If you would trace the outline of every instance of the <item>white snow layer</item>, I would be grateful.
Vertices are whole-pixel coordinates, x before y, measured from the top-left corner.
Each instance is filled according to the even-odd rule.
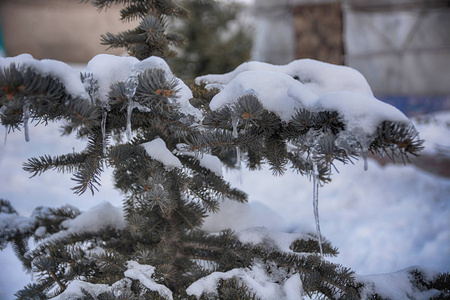
[[[72,68],[68,65],[60,61],[48,59],[39,60],[35,59],[29,54],[22,54],[15,57],[10,57],[4,58],[0,57],[0,68],[4,68],[9,67],[9,65],[13,63],[17,66],[28,67],[32,67],[37,70],[44,75],[51,75],[56,77],[62,81],[66,89],[71,95],[75,96],[79,96],[87,99],[87,94],[84,87],[83,83],[81,82],[80,73]]]
[[[222,177],[223,175],[223,170],[222,172],[223,165],[219,158],[213,155],[205,153],[197,153],[183,150],[185,149],[187,145],[185,144],[178,144],[177,147],[178,151],[180,154],[190,156],[196,158],[201,166],[209,170],[217,175],[217,176]]]
[[[413,266],[393,273],[364,276],[356,275],[357,280],[364,283],[364,288],[361,294],[362,299],[368,299],[369,295],[375,292],[384,299],[430,299],[440,294],[440,292],[436,290],[423,291],[411,285],[414,280],[414,276],[409,272],[416,270],[422,272],[424,275],[424,280],[429,281],[434,280],[438,273],[423,267]]]
[[[51,242],[60,238],[63,238],[68,235],[73,233],[90,232],[97,232],[106,228],[123,229],[125,226],[124,216],[121,208],[115,207],[108,202],[105,201],[83,212],[73,219],[69,219],[62,222],[61,224],[65,229],[54,234],[41,241],[40,243]]]
[[[105,284],[94,284],[78,280],[71,281],[62,294],[50,299],[55,300],[67,300],[78,299],[84,296],[83,291],[85,291],[92,296],[97,296],[103,293],[111,291],[111,287]]]
[[[111,85],[120,81],[124,82],[132,76],[136,76],[148,69],[164,69],[167,80],[171,80],[174,76],[166,62],[161,58],[153,56],[141,61],[133,57],[127,57],[104,54],[98,54],[89,61],[84,72],[93,74],[93,78],[98,81],[99,87],[97,92],[100,101],[104,103],[108,103],[108,95]],[[0,58],[0,68],[6,68],[12,63],[18,66],[28,67],[29,66],[34,68],[44,75],[52,75],[61,80],[69,93],[73,96],[89,99],[88,94],[82,81],[81,80],[79,71],[62,62],[49,59],[38,60],[27,54],[22,54],[15,57]],[[201,120],[201,115],[200,111],[192,106],[189,101],[192,97],[192,93],[186,84],[180,80],[177,80],[178,84],[176,88],[178,90],[177,97],[173,99],[179,106],[183,113],[195,116],[197,120]]]
[[[90,60],[87,65],[86,72],[94,74],[94,78],[99,82],[100,87],[98,92],[100,100],[103,102],[108,102],[108,93],[112,84],[120,81],[125,82],[129,77],[136,76],[148,69],[161,69],[165,72],[166,78],[170,81],[175,77],[164,59],[154,56],[153,56],[141,61],[133,57],[125,57],[106,54],[99,54]],[[199,120],[201,119],[201,115],[200,111],[192,106],[189,101],[192,97],[192,93],[186,84],[182,81],[177,79],[178,84],[175,88],[178,90],[177,97],[172,99],[180,106],[181,111],[187,114],[195,116]]]
[[[108,101],[108,95],[111,85],[117,82],[125,82],[132,73],[133,66],[139,63],[138,59],[134,57],[123,57],[106,54],[98,54],[89,61],[85,71],[94,75],[94,79],[97,80],[99,85],[98,94],[100,101],[107,103]]]
[[[234,70],[228,73],[219,75],[207,75],[196,78],[196,83],[205,82],[210,83],[227,84],[231,82],[235,77],[241,73],[248,71],[265,71],[283,73],[296,78],[310,89],[314,93],[321,96],[327,93],[345,90],[373,96],[371,89],[363,75],[356,70],[349,67],[335,65],[310,59],[298,59],[286,65],[274,65],[262,62],[255,62],[257,61],[243,63]]]
[[[20,216],[16,214],[12,214],[0,213],[0,229],[4,231],[8,231],[12,233],[12,234],[19,233],[24,233],[28,231],[33,227],[34,223],[34,218],[30,217],[28,217]]]
[[[134,261],[127,261],[128,270],[123,274],[127,277],[132,279],[137,280],[145,287],[152,291],[156,291],[163,297],[167,299],[173,299],[172,292],[165,286],[161,284],[156,283],[152,277],[155,271],[155,267],[148,265],[142,265]]]
[[[248,228],[261,227],[267,227],[271,229],[281,231],[285,229],[288,225],[283,217],[276,212],[260,202],[254,201],[247,203],[241,203],[229,200],[226,200],[221,203],[219,212],[210,214],[205,220],[203,224],[202,229],[208,232],[218,232],[225,229],[231,228],[237,231],[244,230]]]
[[[44,217],[47,215],[51,214],[49,207],[39,207],[34,209],[32,215],[28,217],[21,216],[15,213],[9,213],[0,211],[0,229],[6,237],[9,235],[14,235],[18,233],[28,233],[31,229],[35,227],[36,219],[40,217]],[[38,236],[45,236],[46,228],[42,226],[37,228],[35,232]]]
[[[179,159],[173,154],[170,151],[166,146],[165,142],[161,138],[157,138],[151,141],[140,145],[144,148],[149,156],[154,159],[160,162],[164,165],[167,170],[171,170],[175,168],[181,168],[183,167]]]
[[[356,132],[360,130],[370,136],[376,129],[381,122],[386,120],[407,123],[411,122],[409,120],[401,111],[394,107],[371,96],[347,91],[328,93],[317,100],[316,107],[321,111],[338,111],[343,118],[346,125],[346,130],[352,132]]]
[[[235,278],[244,283],[249,288],[251,292],[256,294],[259,299],[266,300],[278,299],[281,300],[302,300],[302,287],[300,277],[298,273],[294,274],[289,277],[284,274],[278,274],[276,270],[267,271],[265,266],[257,263],[249,268],[245,268],[233,269],[227,272],[214,272],[207,276],[200,279],[189,286],[186,291],[188,295],[192,295],[198,298],[204,293],[209,296],[213,296],[217,295],[216,289],[220,279],[228,279]],[[278,283],[280,279],[285,280]]]
[[[221,85],[221,90],[212,100],[209,107],[213,110],[217,110],[226,105],[231,105],[239,98],[248,94],[255,95],[266,109],[275,113],[284,121],[288,122],[297,109],[307,109],[313,111],[338,111],[347,124],[347,130],[358,130],[359,134],[372,135],[377,126],[384,120],[409,123],[408,118],[396,108],[375,98],[365,78],[357,71],[348,67],[334,65],[308,59],[302,59],[283,66],[278,66],[256,62],[244,63],[231,72],[223,75],[207,75],[197,78],[196,81],[210,83],[214,87]]]
[[[87,292],[90,295],[96,297],[105,292],[113,292],[115,296],[119,296],[123,288],[130,284],[128,278],[137,280],[149,290],[156,291],[162,296],[169,300],[173,300],[172,292],[165,286],[157,283],[153,280],[152,276],[155,270],[154,266],[142,265],[134,261],[127,261],[127,267],[128,269],[123,273],[126,278],[118,281],[111,286],[104,284],[94,284],[78,280],[71,281],[63,293],[51,299],[56,300],[68,300],[81,298],[84,296],[83,291]]]

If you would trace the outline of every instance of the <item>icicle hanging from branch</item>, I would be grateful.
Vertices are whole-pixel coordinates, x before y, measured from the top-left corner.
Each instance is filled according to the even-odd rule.
[[[31,105],[27,102],[26,102],[23,107],[23,117],[24,131],[26,143],[30,141],[29,132],[29,125],[28,123],[30,115],[29,106]]]
[[[239,146],[236,146],[236,165],[239,170],[239,179],[241,185],[242,183],[242,169],[241,154],[241,150]],[[237,139],[238,137],[238,130],[237,128],[239,123],[239,119],[236,117],[232,117],[232,125],[233,129],[232,133],[234,138]]]
[[[316,233],[318,238],[318,242],[320,251],[320,255],[323,256],[322,238],[321,234],[319,216],[318,205],[318,201],[319,183],[320,183],[318,166],[316,162],[313,162],[313,208],[315,221],[316,229]]]
[[[133,99],[135,95],[138,83],[138,79],[136,74],[132,74],[127,80],[125,84],[125,96],[126,96],[128,100],[127,112],[126,131],[126,135],[129,142],[132,138],[131,123],[132,112],[135,106],[135,103]]]
[[[106,126],[107,112],[106,110],[102,112],[102,120],[101,124],[102,136],[103,149],[103,153],[105,156],[107,151],[106,144],[107,140],[106,131]]]

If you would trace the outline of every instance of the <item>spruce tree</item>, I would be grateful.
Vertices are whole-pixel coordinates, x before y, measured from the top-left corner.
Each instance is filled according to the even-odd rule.
[[[237,3],[227,3],[208,1],[185,0],[180,3],[190,12],[188,18],[176,23],[171,27],[187,39],[184,46],[178,49],[178,55],[174,58],[169,60],[172,69],[178,76],[184,80],[190,80],[200,75],[216,73],[223,73],[231,71],[243,62],[248,61],[252,47],[251,30],[248,25],[244,25],[241,19],[240,12],[241,5]]]
[[[29,218],[20,217],[7,200],[0,201],[2,219],[10,219],[0,227],[0,246],[4,249],[9,242],[26,269],[36,275],[36,283],[30,284],[16,294],[18,299],[47,299],[55,296],[88,299],[257,299],[257,293],[245,280],[251,272],[261,271],[281,290],[291,283],[308,294],[331,299],[360,299],[363,284],[356,281],[350,269],[328,262],[323,256],[337,256],[337,249],[318,235],[297,239],[291,243],[290,252],[280,251],[271,240],[255,244],[243,243],[232,231],[226,230],[216,234],[203,233],[201,226],[206,215],[219,211],[222,200],[245,202],[247,198],[245,193],[231,187],[204,159],[213,159],[207,151],[218,153],[233,150],[253,169],[266,160],[276,174],[282,174],[289,163],[299,173],[312,177],[316,185],[328,181],[334,160],[346,161],[369,152],[383,152],[405,159],[409,154],[418,155],[422,142],[412,126],[401,122],[381,120],[369,143],[364,143],[346,118],[340,115],[340,111],[314,111],[299,109],[287,120],[265,106],[265,102],[254,93],[236,98],[230,105],[215,109],[209,108],[218,89],[206,89],[201,80],[190,89],[173,75],[163,59],[173,55],[169,45],[182,41],[181,37],[166,32],[168,17],[186,17],[186,11],[171,0],[145,1],[96,0],[91,2],[101,9],[117,3],[125,4],[121,14],[124,20],[138,18],[142,21],[136,29],[117,34],[107,34],[102,38],[104,43],[113,47],[125,47],[133,57],[124,58],[100,56],[90,61],[91,72],[82,73],[78,82],[70,76],[69,67],[59,62],[37,61],[27,56],[4,62],[0,74],[0,108],[2,124],[10,130],[23,129],[28,140],[28,123],[31,118],[42,124],[64,121],[64,134],[73,133],[88,140],[86,150],[54,157],[46,156],[32,158],[23,166],[33,177],[49,170],[74,173],[74,193],[95,192],[99,187],[101,174],[105,166],[113,167],[115,187],[124,193],[124,224],[109,219],[101,226],[76,231],[64,230],[84,215],[72,206],[53,209],[38,207]],[[448,274],[444,274],[432,282],[417,271],[418,284],[427,289],[448,283]],[[104,80],[112,74],[97,71],[106,64],[120,67],[112,77],[120,80]],[[204,280],[214,280],[214,271],[221,272],[212,291],[198,285]],[[28,240],[32,237],[39,242],[35,249],[29,250]],[[293,74],[290,79],[302,81],[303,77]],[[109,211],[110,207],[102,206],[96,210]],[[205,81],[215,81],[206,76]]]

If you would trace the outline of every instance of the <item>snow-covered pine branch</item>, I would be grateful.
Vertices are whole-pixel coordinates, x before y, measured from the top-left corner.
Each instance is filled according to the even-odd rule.
[[[183,242],[182,231],[199,228],[205,211],[217,211],[220,204],[217,199],[228,198],[243,201],[246,196],[224,183],[220,175],[221,164],[217,158],[208,162],[203,157],[209,158],[207,151],[236,149],[240,159],[253,167],[267,160],[275,172],[282,174],[288,163],[303,174],[312,175],[316,192],[314,202],[318,231],[320,254],[324,251],[318,220],[318,200],[317,195],[319,180],[326,181],[334,159],[346,162],[357,155],[366,159],[368,151],[381,152],[387,149],[402,150],[401,154],[417,154],[421,142],[408,119],[396,109],[374,98],[363,77],[354,70],[309,60],[300,60],[283,67],[252,62],[222,76],[212,75],[199,78],[204,81],[214,81],[205,88],[215,88],[218,93],[210,100],[209,107],[197,108],[189,104],[194,95],[182,81],[174,77],[169,67],[162,58],[152,57],[139,62],[136,58],[98,55],[89,62],[83,76],[74,77],[71,68],[58,62],[33,60],[30,56],[2,59],[2,121],[13,129],[26,125],[25,118],[66,119],[69,132],[77,130],[80,137],[87,136],[91,141],[82,153],[53,158],[31,159],[25,169],[37,175],[48,169],[75,170],[76,191],[83,193],[87,188],[94,191],[100,183],[100,174],[105,163],[114,166],[116,186],[128,195],[125,206],[127,227],[139,238],[149,235],[145,228],[159,228],[149,241],[169,238],[168,231],[177,239],[176,245],[185,244],[188,248],[205,247],[190,239]],[[62,92],[48,101],[53,109],[45,111],[48,105],[41,108],[42,99],[47,91],[41,87],[40,94],[31,88],[21,88],[27,81],[30,71],[39,80],[58,84]],[[83,239],[91,239],[93,234],[57,239],[61,243],[78,243]],[[171,289],[179,289],[168,269],[163,275]],[[89,122],[79,122],[79,111],[94,111]],[[186,223],[174,225],[173,214],[185,214]],[[263,258],[271,252],[252,250],[245,255]],[[110,143],[112,135],[130,137],[115,145]],[[244,245],[233,250],[233,256],[248,251]],[[13,105],[22,109],[27,101],[27,112],[8,109]],[[133,245],[134,237],[130,236],[123,240]],[[188,260],[199,256],[193,253],[183,258]],[[278,262],[293,259],[288,256],[281,256]],[[168,223],[160,228],[161,216]],[[315,292],[325,293],[325,285]],[[211,253],[200,259],[210,260]],[[235,258],[231,258],[230,265],[236,264]],[[51,273],[50,279],[58,275]]]

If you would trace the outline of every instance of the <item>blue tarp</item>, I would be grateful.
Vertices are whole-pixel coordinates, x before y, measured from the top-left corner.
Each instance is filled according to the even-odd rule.
[[[378,96],[378,100],[379,99],[396,107],[408,116],[412,116],[431,113],[444,110],[450,110],[450,95],[447,96],[433,96],[429,97],[421,96]]]
[[[4,57],[6,56],[3,40],[2,31],[1,22],[1,18],[0,20],[0,57]]]

